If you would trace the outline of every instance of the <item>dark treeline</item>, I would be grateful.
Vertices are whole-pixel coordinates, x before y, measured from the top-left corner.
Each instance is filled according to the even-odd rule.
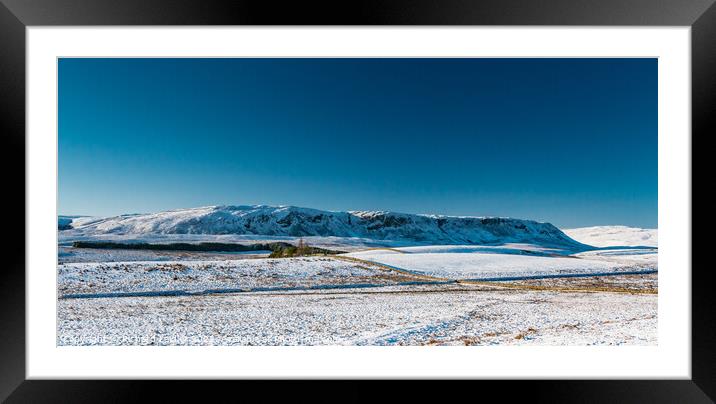
[[[291,245],[280,247],[272,251],[268,258],[281,258],[305,256],[318,255],[330,255],[343,253],[343,251],[336,251],[315,247],[309,246],[300,241],[297,246]]]
[[[204,242],[200,243],[176,243],[160,244],[138,243],[105,242],[99,241],[75,241],[72,247],[79,248],[108,249],[154,250],[161,251],[191,251],[214,252],[234,252],[257,251],[273,251],[292,246],[290,243],[281,242],[245,244],[229,243]]]
[[[305,245],[302,241],[297,246],[284,242],[258,243],[250,244],[204,242],[200,243],[175,243],[161,244],[139,243],[104,242],[102,241],[76,241],[71,245],[75,248],[108,249],[144,250],[165,251],[184,251],[207,252],[237,252],[260,251],[272,251],[270,258],[276,258],[300,256],[336,254],[342,253],[342,251],[334,251]]]

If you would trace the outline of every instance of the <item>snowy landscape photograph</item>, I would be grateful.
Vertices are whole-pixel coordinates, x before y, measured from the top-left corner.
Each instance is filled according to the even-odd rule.
[[[573,346],[604,345],[658,345],[657,58],[59,58],[58,73],[57,346],[107,345],[289,346],[304,345],[475,346],[498,345]]]

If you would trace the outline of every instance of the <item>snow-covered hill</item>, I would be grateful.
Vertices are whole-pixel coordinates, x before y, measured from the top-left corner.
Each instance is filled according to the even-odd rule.
[[[627,246],[639,246],[658,247],[658,229],[646,229],[621,226],[596,226],[590,227],[570,229],[562,229],[568,236],[582,243],[598,247]]]
[[[150,214],[137,214],[103,218],[76,218],[71,221],[72,230],[64,230],[78,236],[176,234],[206,234],[225,235],[229,234],[300,237],[356,237],[372,239],[438,244],[469,244],[524,243],[580,249],[586,247],[566,235],[552,224],[518,219],[405,214],[385,211],[365,211],[335,212],[289,206],[275,206],[256,205],[252,206],[215,206],[176,210]]]

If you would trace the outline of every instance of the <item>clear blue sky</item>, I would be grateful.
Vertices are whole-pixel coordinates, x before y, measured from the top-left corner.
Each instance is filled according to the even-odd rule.
[[[657,59],[59,59],[59,210],[60,214],[111,215],[220,204],[285,204],[331,210],[376,210],[463,215],[497,215],[548,221],[560,227],[619,224],[643,227],[657,227]]]

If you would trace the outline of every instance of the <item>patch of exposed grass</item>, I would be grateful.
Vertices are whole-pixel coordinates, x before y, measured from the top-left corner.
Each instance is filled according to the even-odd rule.
[[[546,291],[569,292],[581,292],[585,293],[608,292],[615,293],[638,294],[658,294],[658,290],[652,289],[647,289],[643,290],[628,288],[613,286],[588,286],[584,287],[578,286],[552,286],[534,285],[505,282],[481,281],[476,281],[458,280],[456,283],[477,285],[492,286],[508,289]]]

